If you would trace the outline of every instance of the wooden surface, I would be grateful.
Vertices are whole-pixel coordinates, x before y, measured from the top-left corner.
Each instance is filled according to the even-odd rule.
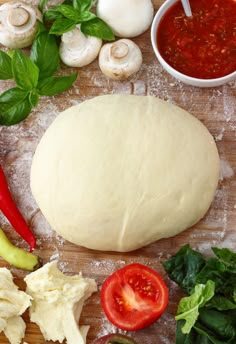
[[[0,161],[5,171],[14,197],[22,213],[29,223],[38,240],[38,248],[36,252],[42,257],[44,263],[54,259],[58,259],[60,268],[63,272],[71,274],[81,271],[84,276],[95,278],[100,287],[105,278],[117,269],[129,263],[138,262],[148,265],[158,271],[164,278],[170,290],[169,306],[164,314],[155,324],[141,331],[133,333],[133,337],[141,344],[174,344],[175,324],[174,317],[178,301],[181,296],[179,289],[168,279],[163,270],[161,262],[173,254],[185,243],[190,243],[192,247],[199,250],[206,255],[211,255],[210,246],[226,247],[236,249],[236,180],[234,172],[236,168],[236,124],[235,120],[236,98],[236,82],[218,88],[202,89],[185,85],[168,75],[161,67],[157,61],[152,50],[150,40],[150,31],[134,39],[143,52],[143,65],[141,71],[131,80],[123,82],[110,81],[101,74],[96,61],[90,65],[79,70],[79,76],[74,86],[67,92],[59,96],[51,98],[47,97],[42,98],[38,106],[26,120],[20,124],[12,127],[0,127]],[[208,213],[197,225],[173,238],[162,240],[139,250],[124,254],[92,251],[72,244],[64,240],[55,234],[48,225],[38,209],[30,191],[29,178],[32,157],[38,142],[46,129],[59,112],[86,99],[99,95],[121,93],[143,95],[153,95],[170,102],[174,103],[187,110],[203,122],[215,138],[219,150],[222,166],[222,174],[214,201]],[[87,324],[91,326],[88,336],[88,344],[97,336],[117,331],[106,319],[101,309],[98,291],[87,302],[82,313],[81,324]],[[41,344],[45,343],[37,325],[29,322],[28,311],[23,316],[27,323],[27,327],[25,341],[30,344]],[[11,228],[4,217],[0,215],[0,224],[14,242],[21,247],[27,247],[24,243]],[[9,267],[14,275],[16,283],[23,289],[25,272],[10,267],[1,259],[0,266]],[[13,83],[0,81],[0,88],[1,92],[13,85]],[[4,335],[0,333],[0,344],[8,343]],[[155,12],[163,1],[155,0]],[[62,73],[71,72],[72,69],[63,67]]]

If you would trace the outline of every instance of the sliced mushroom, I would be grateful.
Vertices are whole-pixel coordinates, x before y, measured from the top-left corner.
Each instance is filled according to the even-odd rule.
[[[24,48],[30,46],[32,43],[36,34],[38,25],[38,20],[42,21],[42,16],[40,12],[36,7],[26,3],[22,1],[11,1],[0,6],[0,43],[9,48]]]
[[[142,54],[140,48],[132,41],[128,39],[121,39],[113,43],[109,43],[104,45],[100,51],[99,58],[99,65],[102,72],[107,76],[112,79],[117,80],[124,80],[135,73],[138,72],[142,64]]]
[[[59,51],[61,59],[66,65],[74,67],[81,67],[85,66],[89,64],[94,60],[95,60],[99,53],[100,49],[102,45],[102,40],[96,37],[88,36],[84,35],[81,31],[78,24],[77,27],[70,31],[62,35]]]
[[[147,30],[151,24],[153,17],[154,10],[153,5],[151,0],[98,0],[97,7],[97,15],[107,23],[111,27],[113,31],[116,36],[125,38],[129,38],[137,36],[141,34]]]

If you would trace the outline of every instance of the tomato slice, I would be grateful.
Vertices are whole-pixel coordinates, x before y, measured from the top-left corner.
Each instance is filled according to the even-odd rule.
[[[107,278],[102,286],[101,293],[101,301],[103,309],[109,321],[122,330],[132,331],[141,329],[148,326],[154,322],[159,318],[166,308],[168,303],[168,289],[162,278],[157,272],[146,266],[138,263],[134,263],[126,266],[123,268],[117,271]]]

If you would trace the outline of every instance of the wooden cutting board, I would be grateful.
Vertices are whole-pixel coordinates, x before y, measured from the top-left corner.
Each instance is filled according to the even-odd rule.
[[[188,86],[174,79],[165,72],[157,61],[152,50],[150,40],[150,30],[134,40],[141,48],[143,55],[143,65],[141,71],[131,80],[122,82],[109,80],[102,75],[96,61],[86,67],[79,69],[79,76],[74,86],[64,94],[53,98],[45,97],[41,99],[39,105],[25,121],[12,127],[0,127],[0,161],[5,171],[11,189],[18,206],[34,232],[38,239],[38,248],[35,252],[42,257],[44,263],[57,258],[59,268],[65,273],[74,274],[80,271],[87,277],[95,278],[100,288],[105,278],[118,269],[129,263],[136,262],[146,264],[159,272],[164,278],[170,290],[169,306],[164,314],[155,324],[143,330],[133,333],[133,337],[141,344],[173,344],[175,339],[175,324],[174,317],[181,294],[177,286],[168,279],[160,263],[177,251],[182,245],[187,243],[207,256],[211,255],[210,246],[226,247],[236,250],[236,174],[236,82],[217,88],[204,89]],[[31,162],[36,146],[44,132],[59,112],[75,104],[98,95],[120,93],[142,95],[153,95],[172,103],[176,104],[190,112],[204,123],[216,140],[221,160],[221,177],[214,201],[206,216],[194,227],[173,238],[162,240],[139,250],[128,253],[97,252],[74,245],[64,240],[53,232],[38,209],[30,191],[29,180]],[[101,308],[98,292],[87,301],[82,314],[81,323],[90,325],[87,344],[90,344],[92,340],[98,336],[117,331],[106,319]],[[25,341],[29,344],[41,344],[45,343],[37,325],[30,323],[27,311],[24,316],[27,326]],[[11,228],[4,217],[0,214],[0,224],[13,242],[22,247],[27,247],[24,243]],[[10,268],[15,278],[16,282],[22,289],[26,288],[23,281],[26,272],[9,267],[7,263],[0,259],[0,266]],[[14,84],[10,82],[0,81],[0,91],[2,92]],[[8,344],[4,335],[0,333],[0,344]],[[154,0],[155,12],[163,1],[159,0]],[[63,67],[63,72],[72,73],[72,69]]]

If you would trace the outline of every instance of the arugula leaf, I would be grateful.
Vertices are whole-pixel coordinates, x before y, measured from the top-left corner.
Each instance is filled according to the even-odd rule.
[[[182,298],[178,306],[177,314],[178,314],[175,318],[176,320],[180,320],[182,319],[186,321],[184,326],[182,327],[182,331],[184,334],[189,333],[197,320],[199,315],[199,308],[203,307],[214,295],[215,286],[214,282],[209,280],[206,284],[206,285],[201,284],[197,284],[194,289],[194,292],[190,295],[192,296]]]
[[[81,27],[80,28],[83,33],[90,36],[94,36],[100,38],[104,40],[110,41],[115,39],[115,37],[110,27],[101,19],[97,17],[87,21],[85,21],[81,23]]]
[[[13,78],[12,69],[12,61],[9,55],[1,50],[0,51],[0,79],[3,80],[11,79]]]
[[[189,294],[193,288],[196,283],[196,279],[197,275],[204,265],[205,261],[201,254],[191,249],[188,244],[182,247],[176,254],[167,261],[161,263],[162,264],[167,273],[170,278],[174,281],[181,287],[183,291],[187,292]]]
[[[79,11],[81,13],[85,11],[89,11],[91,8],[93,4],[93,0],[73,0],[73,7]]]
[[[75,73],[69,76],[55,77],[51,77],[40,81],[38,86],[39,94],[43,96],[53,96],[62,92],[63,92],[72,86],[77,77],[78,73]]]
[[[24,90],[28,90],[29,91],[35,88],[36,88],[38,80],[39,74],[39,70],[37,66],[32,62],[30,58],[25,55],[21,50],[17,49],[15,49],[12,59],[12,70],[14,79],[18,87]]]
[[[55,73],[59,66],[59,53],[58,48],[55,37],[51,35],[46,31],[43,31],[37,36],[32,45],[30,56],[31,60],[38,66],[39,70],[39,80],[52,76]]]
[[[61,35],[66,32],[71,31],[77,24],[75,21],[67,18],[62,17],[64,18],[60,18],[56,19],[50,29],[49,33],[52,34],[57,35]]]
[[[20,122],[26,118],[31,111],[32,107],[28,98],[29,94],[29,92],[25,90],[23,90],[17,87],[10,89],[0,95],[0,123],[1,125],[5,125],[7,126],[16,124]]]
[[[212,247],[212,250],[216,256],[217,256],[221,263],[223,263],[228,271],[235,273],[236,273],[236,253],[233,252],[226,248],[218,249],[220,248]]]

